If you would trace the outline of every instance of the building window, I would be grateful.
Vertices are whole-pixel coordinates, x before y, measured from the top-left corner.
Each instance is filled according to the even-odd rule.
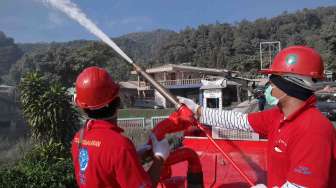
[[[219,98],[207,98],[206,100],[207,108],[219,108]]]

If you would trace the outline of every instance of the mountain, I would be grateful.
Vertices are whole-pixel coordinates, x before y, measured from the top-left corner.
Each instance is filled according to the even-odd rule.
[[[176,32],[168,30],[159,29],[149,32],[141,32],[131,33],[117,37],[112,39],[116,44],[130,56],[136,59],[141,62],[145,62],[156,54],[158,49],[168,41],[172,36],[177,34]],[[60,47],[64,46],[76,48],[80,48],[89,42],[91,42],[86,40],[74,40],[76,41],[63,42],[41,43],[19,43],[17,44],[23,53],[27,54],[32,52],[36,52],[38,51],[43,52],[47,51],[50,47]]]
[[[326,69],[336,72],[336,6],[305,9],[292,13],[285,12],[278,16],[269,19],[261,18],[254,21],[243,20],[234,24],[220,23],[201,25],[196,28],[187,27],[179,32],[161,29],[150,32],[131,33],[113,39],[131,58],[144,67],[148,67],[170,63],[176,64],[188,62],[195,66],[230,69],[240,71],[246,76],[255,77],[260,66],[259,49],[260,42],[271,41],[280,41],[282,48],[292,45],[307,45],[313,47],[320,52],[324,60]],[[71,79],[85,65],[98,65],[107,67],[116,80],[128,80],[131,68],[110,48],[101,42],[81,40],[59,43],[14,44],[12,39],[4,37],[2,32],[2,43],[12,49],[12,53],[7,53],[7,60],[0,62],[7,65],[2,71],[8,70],[8,66],[23,53],[22,58],[13,66],[9,75],[17,82],[23,73],[32,70],[49,71],[50,77],[57,78],[57,72],[62,73],[69,68],[73,68]],[[61,61],[67,62],[65,67]]]

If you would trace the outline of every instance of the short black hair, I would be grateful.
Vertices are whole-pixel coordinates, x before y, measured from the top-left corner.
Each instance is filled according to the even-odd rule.
[[[108,118],[112,116],[116,113],[119,108],[121,104],[121,101],[119,97],[118,97],[112,101],[106,106],[102,108],[93,110],[89,109],[83,109],[85,113],[86,113],[89,118],[96,119],[103,119]]]

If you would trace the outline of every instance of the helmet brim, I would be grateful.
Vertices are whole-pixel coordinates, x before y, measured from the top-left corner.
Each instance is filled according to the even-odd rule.
[[[291,74],[291,72],[285,72],[277,71],[270,69],[262,69],[257,71],[258,73],[267,75],[272,74],[282,75],[287,73]],[[325,79],[325,75],[320,76],[316,76],[312,75],[311,77],[317,79],[317,80],[321,80]],[[306,76],[308,75],[299,74],[298,75]]]
[[[257,71],[259,72],[257,73],[264,74],[271,74],[275,72],[271,69],[262,69]]]

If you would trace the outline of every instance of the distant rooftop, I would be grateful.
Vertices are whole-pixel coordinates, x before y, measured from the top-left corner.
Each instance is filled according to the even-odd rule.
[[[137,89],[138,85],[138,82],[136,81],[128,81],[126,82],[119,82],[119,84],[121,88],[130,89]]]
[[[220,69],[210,68],[198,67],[187,65],[185,63],[183,64],[178,65],[176,64],[168,64],[152,68],[146,69],[146,72],[149,73],[169,72],[181,71],[190,72],[197,72],[208,73],[219,75],[223,75],[228,74],[231,72],[236,72],[234,71],[230,71],[226,69]],[[131,74],[137,74],[136,71],[132,71]]]
[[[12,94],[14,92],[15,88],[14,86],[2,85],[0,85],[0,93]]]
[[[13,89],[15,87],[13,86],[5,85],[1,84],[0,87],[2,89]]]
[[[242,85],[238,83],[233,81],[228,80],[224,78],[221,79],[213,81],[209,81],[203,80],[202,82],[202,86],[200,88],[201,90],[214,89],[226,88],[229,85],[238,86]]]

